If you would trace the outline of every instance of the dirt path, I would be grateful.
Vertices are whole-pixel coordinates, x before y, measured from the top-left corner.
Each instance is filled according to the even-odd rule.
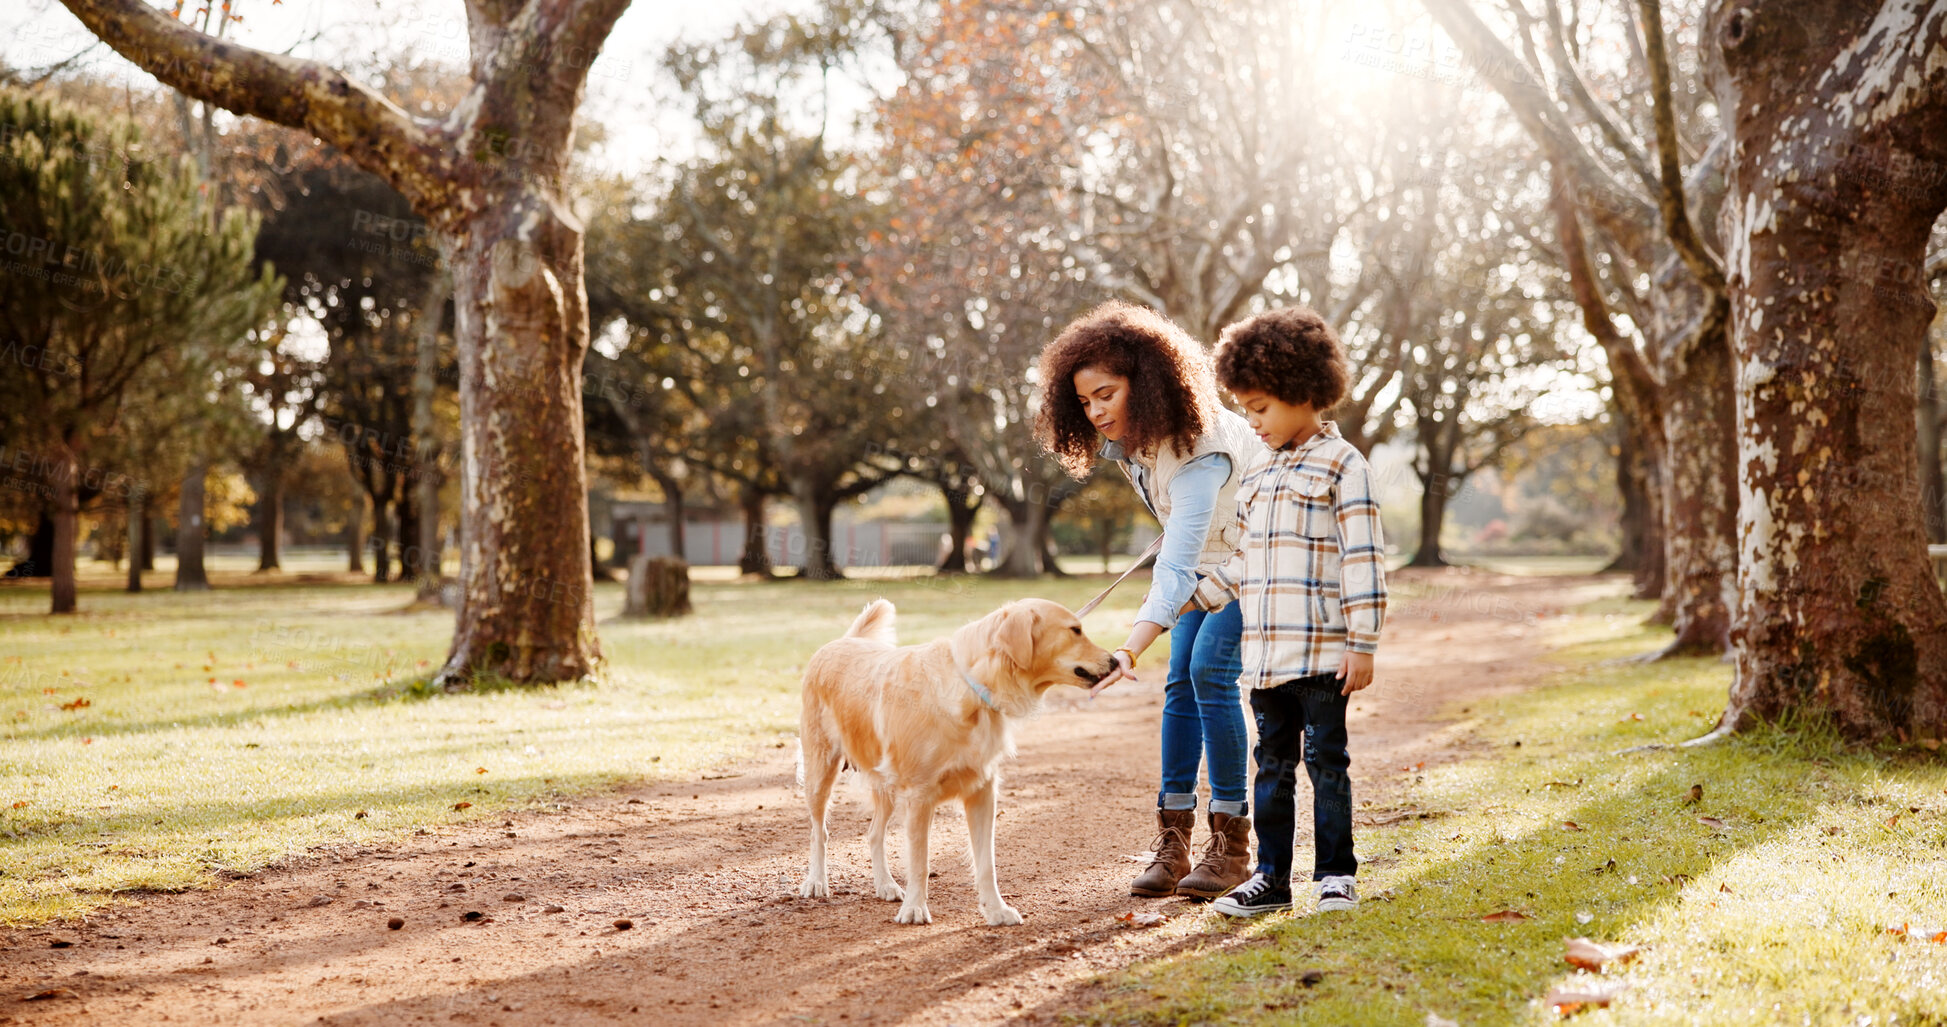
[[[209,892],[154,897],[72,927],[0,932],[0,1022],[259,1024],[563,1024],[974,1023],[1045,1019],[1076,1007],[1093,975],[1196,941],[1200,908],[1177,900],[1133,900],[1124,890],[1152,833],[1161,686],[1154,681],[1085,704],[1068,691],[1017,733],[1021,748],[1005,779],[998,844],[1001,887],[1028,920],[1021,928],[987,928],[979,916],[964,858],[965,831],[956,806],[942,811],[936,833],[932,926],[896,926],[893,905],[872,899],[862,837],[870,805],[844,789],[834,805],[831,900],[795,899],[806,846],[802,800],[793,787],[792,752],[779,750],[706,780],[638,786],[543,813],[415,837],[397,849],[317,853]],[[1422,600],[1396,603],[1381,650],[1379,683],[1356,703],[1352,726],[1355,791],[1365,821],[1384,814],[1410,763],[1453,758],[1460,743],[1434,713],[1443,703],[1518,689],[1533,679],[1543,616],[1622,588],[1618,579],[1509,577],[1455,571],[1409,578],[1430,591]],[[1163,928],[1130,929],[1115,918],[1148,909],[1174,916]],[[32,1002],[23,997],[54,988],[69,994]]]

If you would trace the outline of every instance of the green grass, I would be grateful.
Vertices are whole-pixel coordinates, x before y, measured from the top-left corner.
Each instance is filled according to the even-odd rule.
[[[1639,626],[1650,605],[1613,601],[1583,611],[1558,631],[1557,671],[1546,688],[1471,708],[1475,755],[1419,774],[1406,804],[1443,815],[1358,832],[1365,900],[1351,915],[1283,915],[1239,926],[1208,913],[1186,949],[1107,980],[1109,998],[1084,1018],[1105,1023],[1425,1024],[1429,1013],[1464,1024],[1545,1023],[1561,1018],[1543,999],[1557,986],[1624,985],[1611,1007],[1576,1014],[1577,1024],[1944,1024],[1947,1015],[1947,945],[1891,937],[1887,924],[1947,927],[1947,764],[1923,749],[1855,749],[1814,728],[1761,730],[1714,746],[1617,754],[1627,746],[1679,741],[1705,733],[1721,707],[1731,670],[1714,659],[1693,659],[1646,666],[1615,661],[1659,647],[1662,634]],[[1578,936],[1645,947],[1637,961],[1594,978],[1565,964],[1563,939]],[[1529,915],[1526,922],[1487,923],[1480,918],[1505,909]],[[1701,803],[1685,802],[1694,784],[1704,786]],[[1313,969],[1324,976],[1309,988],[1301,977]]]
[[[882,593],[899,604],[902,639],[933,638],[1013,597],[1037,593],[1078,606],[1103,580],[1019,582],[941,579],[739,584],[698,578],[695,616],[672,622],[619,621],[620,586],[598,586],[596,612],[609,669],[600,682],[418,699],[404,688],[443,659],[453,623],[449,613],[405,613],[410,586],[337,585],[229,587],[191,595],[84,589],[78,617],[48,618],[46,588],[0,589],[0,924],[18,925],[83,914],[122,893],[204,887],[223,872],[247,872],[318,845],[378,843],[411,831],[546,804],[628,780],[690,776],[796,737],[798,670],[814,648],[840,633],[867,600]],[[1088,620],[1099,639],[1126,629],[1143,589],[1132,581]]]

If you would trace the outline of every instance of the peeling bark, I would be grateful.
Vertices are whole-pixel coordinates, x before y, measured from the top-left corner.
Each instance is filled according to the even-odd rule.
[[[1664,532],[1668,588],[1664,594],[1674,637],[1662,656],[1717,654],[1728,651],[1736,578],[1736,464],[1735,383],[1724,313],[1672,258],[1656,282],[1655,320],[1649,331],[1659,351],[1664,384],[1661,397],[1667,446]]]
[[[1710,9],[1707,37],[1723,54],[1715,92],[1735,135],[1725,233],[1737,382],[1739,598],[1734,627],[1738,673],[1721,725],[1734,729],[1791,714],[1831,718],[1848,736],[1870,739],[1937,733],[1947,725],[1947,603],[1931,574],[1919,501],[1912,384],[1917,354],[1935,310],[1921,275],[1928,233],[1947,201],[1947,6],[1904,0],[1862,5],[1834,0],[1719,2]]]

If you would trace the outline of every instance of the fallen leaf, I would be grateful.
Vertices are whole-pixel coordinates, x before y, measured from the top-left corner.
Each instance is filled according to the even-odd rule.
[[[1416,772],[1422,770],[1425,766],[1425,761],[1421,761],[1415,764],[1407,766],[1401,768],[1403,772]]]
[[[60,704],[60,709],[67,711],[77,710],[91,706],[91,701],[85,697],[80,697],[68,702]]]
[[[488,769],[484,767],[478,767],[475,772],[477,774],[484,774],[488,773]]]
[[[1598,943],[1584,937],[1566,939],[1564,959],[1571,965],[1583,970],[1594,972],[1601,972],[1605,965],[1612,962],[1625,963],[1634,959],[1641,951],[1640,946]]]
[[[1505,923],[1529,921],[1533,918],[1521,912],[1510,910],[1504,910],[1483,916],[1481,921],[1493,923]]]
[[[1315,969],[1307,971],[1301,976],[1300,981],[1302,985],[1308,988],[1312,987],[1321,982],[1324,977],[1324,972]]]
[[[1720,883],[1720,892],[1735,894],[1732,889],[1730,889],[1727,883]]]
[[[467,801],[462,801],[455,804],[452,808],[456,811],[464,810],[471,807],[471,803]]]
[[[1896,828],[1900,819],[1900,814],[1895,814],[1884,821],[1884,826],[1890,829]]]
[[[1718,818],[1709,816],[1698,817],[1698,823],[1720,830],[1726,828],[1725,822]]]
[[[617,931],[626,931],[632,929],[634,925],[632,921],[627,918],[614,920],[614,926]]]
[[[52,988],[28,995],[23,996],[23,1001],[38,1001],[65,998],[79,998],[78,994],[70,989],[64,988]]]
[[[1624,722],[1633,721],[1639,722],[1644,720],[1643,715],[1637,712],[1632,712],[1628,717],[1624,718]]]
[[[368,816],[368,812],[364,810],[360,810],[355,813],[355,819],[363,819]]]
[[[1617,986],[1600,989],[1575,989],[1559,988],[1551,992],[1545,1001],[1559,1015],[1565,1017],[1588,1008],[1607,1008],[1622,988]]]
[[[30,804],[30,800],[21,800],[13,803],[11,808],[20,809],[28,807]]]
[[[1684,800],[1685,804],[1694,804],[1701,801],[1703,794],[1703,784],[1697,783],[1692,786]]]
[[[1160,925],[1169,919],[1168,915],[1149,911],[1125,913],[1115,919],[1133,926],[1140,927],[1151,927]]]
[[[1574,831],[1579,831],[1584,830],[1575,821],[1564,821],[1561,826],[1563,830]]]

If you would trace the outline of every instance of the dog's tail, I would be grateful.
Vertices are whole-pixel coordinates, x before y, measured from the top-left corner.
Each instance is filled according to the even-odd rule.
[[[892,645],[896,644],[895,627],[895,607],[890,601],[880,598],[869,603],[848,629],[845,636],[870,639]]]

